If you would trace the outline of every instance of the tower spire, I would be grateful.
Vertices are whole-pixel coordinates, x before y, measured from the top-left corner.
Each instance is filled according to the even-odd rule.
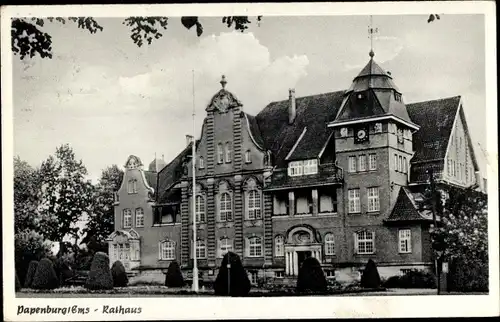
[[[375,54],[373,48],[373,37],[375,33],[378,33],[378,28],[374,28],[373,25],[373,17],[374,16],[370,15],[370,24],[368,27],[368,36],[370,39],[370,49],[369,56],[370,56],[372,60]]]

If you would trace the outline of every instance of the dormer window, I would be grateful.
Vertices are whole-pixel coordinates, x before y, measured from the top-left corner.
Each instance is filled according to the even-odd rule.
[[[288,175],[290,176],[294,176],[309,175],[318,173],[318,161],[315,159],[309,159],[311,160],[296,161],[290,162],[288,166]]]
[[[402,95],[400,93],[396,92],[394,92],[394,96],[396,101],[401,102],[402,102]]]

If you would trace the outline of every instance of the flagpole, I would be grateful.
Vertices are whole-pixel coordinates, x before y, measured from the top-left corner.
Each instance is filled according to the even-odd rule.
[[[193,98],[193,102],[192,121],[193,125],[192,146],[192,203],[193,225],[193,282],[192,288],[194,292],[198,292],[199,288],[197,260],[197,239],[196,216],[196,147],[195,130],[196,132],[195,119],[195,99],[194,70],[192,70],[192,78],[193,86],[192,90]]]

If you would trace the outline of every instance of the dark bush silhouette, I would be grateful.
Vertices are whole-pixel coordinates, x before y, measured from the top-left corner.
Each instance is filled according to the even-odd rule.
[[[403,275],[399,276],[392,276],[383,283],[383,286],[389,288],[436,288],[436,279],[432,273],[419,270],[413,269]]]
[[[468,292],[488,292],[489,288],[489,274],[488,261],[481,262],[481,261],[474,262],[468,261],[467,262],[462,259],[457,259],[450,262],[450,269],[447,278],[449,291]]]
[[[223,258],[214,286],[215,295],[224,296],[230,295],[231,296],[247,296],[251,288],[251,284],[247,274],[238,255],[232,252],[227,252]],[[231,265],[229,272],[227,266],[229,262]],[[228,276],[229,278],[229,286],[228,283]]]
[[[108,255],[102,252],[98,252],[94,255],[89,274],[85,286],[88,289],[94,290],[98,290],[113,289],[113,278],[109,266],[109,259]]]
[[[361,287],[366,288],[379,288],[381,285],[381,281],[376,264],[375,263],[372,259],[369,259],[361,277]]]
[[[54,268],[59,279],[59,283],[61,286],[64,285],[66,280],[74,276],[74,272],[68,262],[64,259],[60,257],[59,258],[55,258],[53,261],[54,265]]]
[[[300,293],[323,293],[327,291],[327,281],[324,273],[319,262],[316,258],[310,257],[305,259],[300,268],[297,280],[297,285],[296,290]]]
[[[124,287],[128,285],[128,277],[126,273],[125,268],[122,263],[121,261],[115,261],[112,266],[111,270],[113,281],[113,286],[116,287]]]
[[[185,283],[179,266],[177,262],[173,261],[169,265],[165,279],[165,286],[170,287],[180,287],[184,286]]]
[[[54,289],[59,287],[59,280],[55,271],[54,266],[51,260],[47,258],[43,258],[38,264],[32,283],[31,282],[31,287],[35,289]]]
[[[30,288],[33,281],[34,276],[36,272],[37,267],[39,262],[35,260],[31,260],[33,261],[30,261],[24,282],[24,287],[26,288]]]
[[[15,290],[16,292],[21,290],[21,284],[19,279],[18,276],[17,271],[15,274]]]

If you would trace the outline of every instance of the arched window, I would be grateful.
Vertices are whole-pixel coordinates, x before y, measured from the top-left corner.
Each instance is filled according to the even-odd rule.
[[[279,235],[275,237],[275,257],[283,257],[284,255],[284,237],[281,235]]]
[[[195,208],[196,212],[196,220],[198,223],[201,222],[205,222],[206,219],[205,214],[205,201],[203,197],[204,196],[198,195],[196,197],[196,204]]]
[[[130,209],[124,209],[123,212],[123,228],[131,228],[132,224],[132,214]]]
[[[137,193],[137,181],[138,180],[132,179],[128,181],[128,189],[127,189],[129,194],[132,194]]]
[[[325,255],[335,255],[335,244],[334,235],[330,233],[329,233],[327,234],[326,234],[324,239],[325,243]]]
[[[233,241],[230,239],[226,237],[222,238],[221,238],[218,243],[218,257],[221,258],[228,252],[233,250]]]
[[[245,152],[245,161],[246,163],[250,163],[252,162],[251,157],[251,152],[252,151],[248,150],[246,151]]]
[[[247,192],[247,219],[253,220],[258,219],[262,219],[261,210],[261,200],[260,193],[259,191],[254,189]]]
[[[231,163],[231,159],[232,149],[231,142],[226,142],[225,147],[225,161],[229,163],[230,161]]]
[[[222,221],[232,221],[232,200],[231,196],[228,192],[224,192],[220,195],[219,214],[219,220]]]
[[[204,159],[201,155],[199,158],[199,168],[202,169],[204,168]]]
[[[224,153],[222,145],[222,143],[218,143],[217,146],[217,162],[219,163],[223,163],[224,159]]]
[[[199,239],[198,239],[196,243],[196,255],[197,259],[202,259],[207,257],[207,253],[206,244],[205,240]]]
[[[159,259],[162,260],[174,260],[175,258],[175,242],[169,240],[165,240],[160,242],[159,247]]]
[[[136,222],[135,226],[138,227],[144,227],[144,210],[141,208],[137,208],[135,211],[135,220]]]
[[[247,247],[247,253],[248,257],[262,257],[262,238],[257,236],[252,237],[248,238]]]

